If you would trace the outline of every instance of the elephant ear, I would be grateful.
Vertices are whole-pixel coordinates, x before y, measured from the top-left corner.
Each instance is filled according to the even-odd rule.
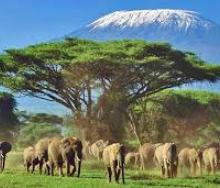
[[[70,144],[70,142],[68,138],[65,138],[61,140],[61,145],[64,147],[62,148],[67,148]]]
[[[6,154],[11,151],[12,147],[12,145],[8,142],[1,142],[0,144],[0,148],[2,152],[2,154]]]

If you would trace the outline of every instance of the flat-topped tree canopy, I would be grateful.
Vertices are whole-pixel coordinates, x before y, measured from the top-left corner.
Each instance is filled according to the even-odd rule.
[[[6,50],[0,57],[0,77],[2,85],[17,92],[23,92],[36,97],[58,102],[74,111],[81,109],[82,104],[88,105],[91,101],[91,90],[100,88],[105,91],[123,94],[129,104],[142,97],[159,91],[165,89],[196,81],[207,81],[214,82],[220,78],[220,66],[207,64],[192,53],[179,51],[173,48],[167,43],[152,43],[140,40],[126,40],[99,42],[74,38],[69,38],[62,41],[34,45],[21,49],[16,49]]]

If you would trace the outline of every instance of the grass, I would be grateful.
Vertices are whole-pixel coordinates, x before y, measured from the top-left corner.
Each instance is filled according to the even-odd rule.
[[[141,172],[136,169],[130,170],[126,169],[126,183],[125,185],[113,183],[108,183],[102,163],[94,160],[83,162],[81,177],[80,178],[72,177],[60,177],[56,176],[52,177],[48,176],[40,175],[36,169],[35,174],[30,174],[26,173],[22,164],[22,152],[11,152],[7,160],[6,170],[0,175],[0,188],[65,188],[75,187],[80,188],[141,188],[145,187],[152,188],[159,188],[163,187],[176,188],[215,188],[220,187],[220,173],[212,176],[190,177],[180,177],[173,179],[165,179],[160,176],[160,172],[156,169],[153,170],[149,170],[145,172]]]

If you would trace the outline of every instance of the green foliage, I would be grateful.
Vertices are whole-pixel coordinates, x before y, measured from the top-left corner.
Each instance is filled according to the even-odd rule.
[[[81,108],[80,107],[86,99],[82,98],[83,92],[86,88],[86,82],[92,79],[100,83],[101,89],[106,88],[116,89],[121,91],[126,90],[129,102],[133,102],[137,99],[142,97],[146,94],[154,93],[165,88],[169,88],[175,86],[185,83],[204,80],[214,81],[219,78],[220,72],[219,66],[214,66],[208,65],[191,53],[186,53],[173,49],[169,44],[163,43],[150,43],[139,40],[127,40],[117,41],[99,42],[77,39],[67,39],[66,41],[38,44],[22,49],[17,49],[7,50],[6,53],[0,56],[0,62],[3,67],[1,71],[3,85],[16,91],[25,92],[36,97],[49,99],[58,102],[72,110]],[[70,85],[68,80],[78,80],[74,84]],[[106,83],[107,79],[110,83],[108,88]],[[73,75],[68,79],[65,75]]]
[[[14,113],[14,111],[16,107],[16,102],[14,98],[11,94],[3,92],[4,93],[0,93],[0,124],[6,124],[11,125],[9,124],[13,125],[17,123],[17,119]]]
[[[11,94],[4,92],[0,93],[0,139],[5,139],[7,138],[8,140],[12,139],[12,132],[16,129],[16,125],[18,125],[18,120],[16,114],[15,115],[16,102],[14,98]]]
[[[63,121],[63,118],[60,117],[56,115],[54,115],[43,113],[38,113],[36,114],[30,115],[29,119],[28,120],[28,121],[36,123],[44,123],[57,124],[62,125]]]
[[[165,90],[143,100],[136,105],[133,110],[135,115],[138,131],[140,136],[143,141],[159,142],[168,141],[174,141],[183,145],[186,144],[199,146],[209,141],[219,141],[220,129],[220,95],[217,93],[213,93],[204,91],[182,90]]]
[[[23,125],[17,138],[17,142],[18,146],[24,147],[25,146],[34,145],[40,138],[47,137],[59,136],[61,135],[61,131],[60,127],[57,127],[51,124],[47,123],[30,123],[26,125]]]
[[[107,127],[110,132],[118,133],[123,129],[124,117],[128,108],[144,97],[149,96],[165,89],[197,81],[208,81],[213,82],[218,80],[220,76],[220,66],[207,64],[192,53],[184,52],[175,49],[166,43],[151,43],[139,40],[125,40],[101,42],[92,41],[73,38],[69,38],[63,41],[33,45],[22,49],[15,49],[7,50],[4,54],[0,55],[0,77],[2,85],[14,91],[24,93],[36,97],[57,102],[70,109],[75,114],[80,113],[86,119],[99,116],[98,123],[100,132],[103,132],[103,123]],[[103,96],[106,102],[99,105],[98,103]],[[115,139],[121,138],[120,134],[115,134]]]

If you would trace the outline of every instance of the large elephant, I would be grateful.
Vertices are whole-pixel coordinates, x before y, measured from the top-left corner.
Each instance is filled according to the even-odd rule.
[[[67,175],[72,176],[73,176],[76,170],[76,169],[75,158],[78,163],[78,168],[77,177],[81,176],[80,175],[81,168],[81,164],[83,156],[82,152],[83,150],[82,142],[77,138],[75,137],[70,137],[62,139],[61,143],[63,150],[62,148],[62,153],[64,158],[66,162],[67,168]],[[71,168],[72,166],[72,171],[71,171],[70,167]]]
[[[103,160],[104,164],[107,169],[107,170],[109,177],[109,182],[111,182],[112,172],[114,176],[115,177],[115,181],[118,183],[119,181],[120,173],[122,173],[122,181],[123,185],[125,183],[124,172],[125,154],[125,146],[119,143],[115,143],[105,147],[105,148],[103,152]]]
[[[66,163],[67,171],[67,175],[69,176],[73,176],[76,170],[76,166],[75,162],[77,159],[78,163],[78,170],[77,177],[81,176],[80,175],[81,166],[82,156],[82,151],[83,147],[81,142],[78,138],[74,137],[68,137],[61,140],[60,139],[56,139],[51,142],[48,147],[48,155],[50,170],[50,174],[53,175],[55,166],[57,167],[59,171],[59,175],[62,176],[63,174],[63,167],[64,163]]]
[[[5,166],[6,154],[11,151],[12,147],[12,146],[9,142],[3,141],[4,142],[0,142],[0,170],[3,171]]]

